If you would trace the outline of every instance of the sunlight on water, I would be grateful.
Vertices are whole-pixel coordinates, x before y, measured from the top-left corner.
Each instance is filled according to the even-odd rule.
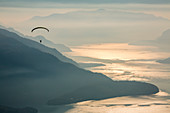
[[[71,58],[80,63],[97,63],[104,64],[104,66],[90,67],[86,69],[96,72],[102,73],[106,75],[114,80],[126,80],[145,81],[157,85],[162,91],[154,95],[149,96],[131,97],[120,97],[103,100],[97,101],[90,101],[82,102],[72,105],[75,107],[66,112],[69,113],[145,113],[170,113],[170,95],[169,97],[170,89],[169,90],[170,82],[170,64],[161,64],[155,61],[160,59],[170,57],[170,53],[166,52],[160,52],[156,47],[146,46],[137,46],[129,45],[125,43],[110,43],[108,44],[98,44],[79,46],[71,47],[72,51],[64,54]]]
[[[170,53],[162,52],[157,51],[157,47],[145,46],[137,46],[129,45],[125,43],[118,43],[114,44],[110,43],[108,44],[100,44],[88,45],[72,47],[73,48],[71,48],[73,52],[65,54],[78,62],[85,63],[98,63],[105,64],[105,66],[96,67],[86,68],[94,72],[98,72],[103,73],[111,78],[115,80],[131,80],[148,81],[148,77],[150,80],[150,77],[157,78],[170,78],[170,65],[166,65],[158,63],[155,61],[164,58],[170,57]]]
[[[169,110],[170,100],[165,100],[163,95],[159,96],[157,95],[153,95],[151,96],[147,96],[129,97],[130,96],[124,97],[120,97],[114,98],[98,101],[88,101],[82,102],[75,104],[74,103],[74,108],[66,112],[69,113],[145,113],[158,113],[162,112],[165,113],[169,113]]]
[[[161,58],[165,57],[169,55],[169,53],[155,52],[151,52],[148,50],[154,50],[154,51],[158,48],[149,46],[147,47],[141,46],[137,46],[129,45],[125,43],[120,43],[112,44],[108,43],[110,44],[103,44],[87,45],[75,47],[70,48],[74,51],[71,53],[69,53],[70,55],[75,56],[84,56],[96,58],[103,59],[119,59],[123,60],[138,59],[154,59]]]

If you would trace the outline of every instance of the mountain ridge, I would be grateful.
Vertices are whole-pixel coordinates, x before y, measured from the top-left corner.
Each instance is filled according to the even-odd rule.
[[[0,33],[9,37],[11,36],[21,42],[25,44],[30,47],[35,48],[41,51],[52,54],[53,55],[60,59],[62,61],[71,63],[77,66],[79,65],[74,61],[71,59],[66,57],[56,50],[56,49],[48,47],[44,45],[29,39],[20,37],[20,36],[14,33],[0,28]]]
[[[0,33],[0,79],[0,101],[0,105],[19,107],[32,106],[36,108],[40,106],[49,105],[58,105],[69,104],[83,101],[88,100],[96,100],[103,99],[120,96],[126,96],[143,95],[154,94],[160,91],[158,87],[152,84],[148,83],[141,82],[123,81],[114,81],[108,77],[102,74],[98,73],[94,73],[80,68],[70,63],[62,62],[55,56],[24,44],[15,38],[11,35],[4,35]]]

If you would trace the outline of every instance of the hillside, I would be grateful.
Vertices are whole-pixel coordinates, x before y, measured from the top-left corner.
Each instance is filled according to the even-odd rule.
[[[122,82],[118,81],[114,81],[102,74],[97,73],[93,73],[89,71],[79,68],[72,64],[60,61],[59,59],[52,55],[31,47],[22,43],[15,38],[13,38],[13,35],[4,35],[0,34],[0,92],[1,90],[0,97],[0,105],[13,106],[19,107],[32,106],[34,107],[41,106],[48,104],[51,105],[55,105],[68,104],[86,100],[95,100],[113,97],[121,96],[144,95],[153,94],[158,92],[160,90],[156,86],[148,83],[139,82],[123,81]]]
[[[11,32],[8,31],[4,29],[0,29],[0,35],[5,35],[3,36],[11,37],[17,40],[30,47],[35,48],[43,52],[49,53],[55,56],[60,60],[64,62],[72,63],[73,64],[77,66],[79,65],[74,61],[73,60],[66,57],[59,52],[55,49],[54,48],[50,48],[44,45],[29,39],[21,37],[15,33]]]

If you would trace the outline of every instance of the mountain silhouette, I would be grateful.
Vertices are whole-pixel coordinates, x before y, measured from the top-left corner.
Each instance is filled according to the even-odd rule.
[[[43,40],[43,45],[44,45],[51,48],[56,48],[58,51],[63,52],[71,52],[71,49],[63,44],[58,44],[51,42],[53,41],[48,40],[44,37],[39,35],[39,36],[32,37],[32,36],[25,35],[19,32],[13,28],[10,27],[8,28],[1,25],[0,24],[0,28],[7,30],[11,32],[13,32],[22,37],[29,38],[27,39],[33,40],[39,42],[41,40]]]
[[[21,108],[15,108],[7,106],[4,106],[0,105],[0,113],[38,113],[38,110],[34,108],[29,107]]]
[[[77,66],[79,65],[74,61],[73,60],[66,57],[56,50],[56,49],[48,47],[39,43],[40,42],[36,42],[32,40],[25,38],[23,38],[15,33],[11,32],[8,31],[4,29],[0,29],[0,34],[6,36],[11,37],[17,40],[30,47],[35,48],[43,52],[49,53],[55,56],[60,60],[64,62],[68,62],[73,64]]]
[[[154,85],[148,83],[131,81],[114,81],[102,74],[98,73],[94,73],[80,68],[70,63],[62,62],[58,58],[51,54],[32,47],[26,43],[29,40],[23,39],[14,33],[9,32],[1,29],[0,32],[0,92],[0,105],[20,107],[31,106],[35,107],[40,106],[47,105],[57,105],[68,104],[82,101],[87,100],[96,100],[114,97],[122,96],[145,95],[159,93],[159,89]],[[25,44],[18,40],[26,40]],[[37,43],[32,41],[32,43],[37,44]],[[46,48],[45,46],[42,47]]]
[[[157,60],[157,62],[165,64],[170,64],[170,57],[169,57],[165,59]]]
[[[51,41],[48,40],[44,37],[40,35],[34,37],[28,36],[25,37],[32,40],[33,40],[37,42],[41,41],[40,40],[44,41],[41,43],[46,46],[51,48],[55,48],[60,52],[72,52],[72,50],[63,44],[56,44]]]
[[[161,36],[156,39],[152,40],[142,40],[134,42],[129,43],[129,45],[133,45],[148,46],[155,46],[159,48],[159,50],[169,52],[170,50],[170,45],[169,47],[170,39],[170,29],[168,29],[164,31],[161,35]]]

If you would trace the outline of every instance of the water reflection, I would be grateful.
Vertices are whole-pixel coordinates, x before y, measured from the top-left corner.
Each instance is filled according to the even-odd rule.
[[[127,97],[120,97],[103,100],[97,101],[87,101],[78,103],[73,105],[74,107],[74,108],[67,111],[66,113],[144,113],[142,112],[151,113],[158,113],[162,112],[165,113],[169,113],[170,100],[165,97],[166,96],[168,96],[164,94],[156,94],[158,95],[147,96]]]
[[[73,52],[65,54],[78,62],[85,63],[100,63],[105,65],[106,66],[95,67],[85,68],[95,72],[99,72],[103,73],[112,78],[118,80],[146,80],[146,78],[151,78],[149,77],[158,78],[165,78],[170,79],[170,65],[157,63],[156,60],[169,57],[170,53],[157,51],[156,47],[148,46],[135,46],[129,45],[125,43],[117,43],[112,44],[108,43],[110,44],[101,44],[89,45],[79,46],[73,47],[71,48]],[[120,76],[123,75],[123,77]]]
[[[170,84],[170,64],[161,64],[156,62],[156,60],[169,57],[170,53],[158,51],[156,47],[146,46],[134,46],[123,43],[118,43],[114,44],[111,43],[107,44],[99,44],[91,45],[77,46],[71,48],[73,52],[64,54],[69,57],[80,63],[100,63],[105,65],[94,67],[85,68],[94,72],[98,72],[102,73],[106,75],[114,80],[125,80],[146,81],[155,84],[163,91],[156,95],[147,96],[133,97],[121,97],[109,99],[98,101],[89,101],[75,104],[74,106],[75,108],[68,111],[68,113],[74,113],[78,112],[85,113],[114,113],[112,112],[121,113],[144,113],[142,112],[149,113],[161,113],[159,112],[169,113],[170,109],[170,100],[169,96],[170,90],[169,88]]]
[[[158,52],[156,47],[148,46],[139,46],[129,45],[125,43],[108,43],[104,44],[100,44],[88,45],[72,47],[73,52],[71,53],[69,53],[69,55],[74,56],[83,56],[95,58],[104,59],[116,59],[127,60],[134,59],[132,60],[139,59],[152,59],[163,58],[170,55],[169,53],[162,52]],[[150,52],[151,51],[153,52]]]

